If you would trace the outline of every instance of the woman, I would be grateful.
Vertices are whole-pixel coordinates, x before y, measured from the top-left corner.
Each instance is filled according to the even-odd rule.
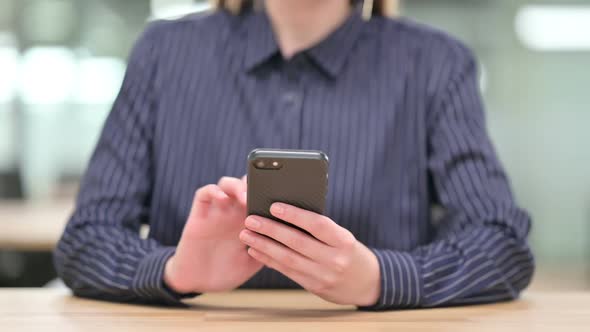
[[[75,211],[55,252],[58,273],[77,295],[117,301],[178,304],[183,297],[240,287],[259,288],[301,287],[329,301],[372,309],[423,307],[513,299],[530,283],[534,264],[526,239],[531,224],[528,215],[515,204],[507,179],[487,135],[472,53],[462,44],[440,32],[406,20],[385,18],[390,1],[308,0],[268,0],[264,2],[219,1],[217,12],[152,24],[138,41],[131,55],[125,80],[84,178]],[[274,216],[307,230],[312,236],[268,219],[246,215],[246,182],[239,178],[245,171],[247,152],[256,147],[315,149],[325,151],[331,158],[328,205],[326,217],[279,203],[270,208]],[[444,212],[441,220],[431,221],[430,207],[438,204]],[[149,238],[140,238],[138,231],[142,223],[150,224]]]

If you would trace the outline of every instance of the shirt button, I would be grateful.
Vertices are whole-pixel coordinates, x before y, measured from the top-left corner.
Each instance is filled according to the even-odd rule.
[[[294,68],[289,68],[286,73],[286,74],[288,81],[295,83],[297,83],[299,82],[300,72]]]
[[[306,58],[306,54],[302,53],[294,56],[291,60],[289,64],[294,68],[295,68],[298,70],[302,70],[304,67],[307,61]]]
[[[284,103],[286,107],[295,108],[299,105],[301,97],[296,93],[292,92],[287,92],[289,93],[285,93],[282,97],[282,102]]]

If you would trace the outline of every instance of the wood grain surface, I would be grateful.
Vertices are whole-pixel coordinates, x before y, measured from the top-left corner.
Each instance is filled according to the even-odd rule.
[[[525,293],[519,301],[485,305],[431,309],[373,312],[361,312],[352,307],[331,304],[303,291],[276,291],[242,290],[226,293],[204,295],[189,302],[190,308],[172,308],[112,303],[76,298],[64,290],[34,289],[0,289],[0,331],[253,331],[297,332],[328,331],[545,331],[590,331],[590,292]]]

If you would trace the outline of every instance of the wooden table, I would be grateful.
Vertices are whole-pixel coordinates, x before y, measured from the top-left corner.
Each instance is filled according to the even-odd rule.
[[[51,251],[59,239],[73,207],[73,202],[68,200],[64,201],[41,203],[0,201],[0,249],[26,251]]]
[[[523,299],[515,302],[450,308],[375,312],[358,312],[352,307],[331,304],[303,291],[240,291],[218,294],[207,294],[190,302],[192,306],[188,309],[168,308],[111,303],[75,298],[64,290],[30,289],[2,289],[0,293],[0,331],[175,331],[271,331],[275,332],[352,331],[562,331],[590,331],[590,292],[566,293],[525,293]]]

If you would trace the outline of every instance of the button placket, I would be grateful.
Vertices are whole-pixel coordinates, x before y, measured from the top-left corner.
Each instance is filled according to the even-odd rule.
[[[280,97],[280,104],[284,113],[285,111],[286,128],[289,128],[288,133],[289,137],[288,139],[290,147],[299,147],[301,139],[301,132],[302,110],[304,94],[301,79],[304,69],[303,67],[305,59],[298,55],[286,64],[285,72],[286,72],[285,88]]]

